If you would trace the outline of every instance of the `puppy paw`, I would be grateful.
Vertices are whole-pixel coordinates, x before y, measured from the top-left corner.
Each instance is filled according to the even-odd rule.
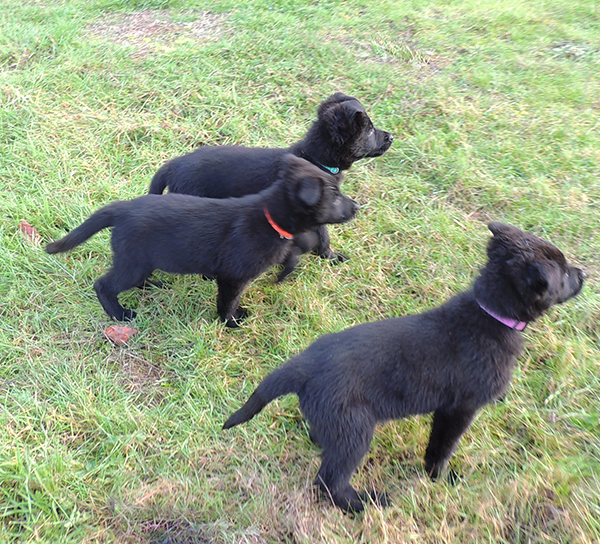
[[[451,468],[443,469],[439,468],[439,466],[435,465],[431,467],[426,467],[428,473],[432,481],[437,481],[443,474],[445,471],[445,478],[448,483],[453,486],[457,484],[460,480],[458,473]]]
[[[246,310],[240,307],[234,312],[235,313],[224,322],[228,328],[239,328],[242,322],[248,315]]]
[[[354,515],[362,513],[364,510],[364,504],[359,494],[355,497],[334,497],[333,500],[334,504],[337,506],[347,514]]]
[[[369,500],[369,496],[365,493],[358,493],[348,484],[345,488],[335,493],[330,492],[326,485],[320,480],[319,475],[314,482],[314,486],[316,486],[319,491],[319,495],[324,499],[329,501],[346,513],[353,515],[363,512],[364,508],[364,502]]]
[[[450,468],[451,469],[448,469],[446,478],[448,483],[452,486],[454,486],[458,484],[460,480],[460,477],[456,471]]]
[[[118,320],[123,321],[130,321],[136,318],[137,314],[135,311],[127,309],[123,309],[123,314],[121,319]]]
[[[389,495],[384,492],[380,492],[376,490],[371,490],[369,491],[361,492],[359,495],[363,503],[366,503],[370,501],[382,508],[386,508],[390,506],[391,503],[389,499]]]
[[[332,253],[332,256],[328,258],[330,260],[331,264],[336,265],[344,262],[349,260],[349,257],[346,256],[340,253]]]
[[[429,462],[426,461],[425,465],[425,469],[432,481],[436,481],[439,477],[442,471],[442,469],[440,465]]]
[[[332,264],[338,264],[346,261],[350,259],[343,254],[334,252],[329,248],[325,250],[321,251],[315,251],[321,258],[328,260]]]
[[[334,498],[334,503],[348,514],[353,515],[358,514],[364,511],[366,505],[373,503],[381,508],[385,508],[391,505],[388,494],[374,490],[370,490],[343,497]]]
[[[239,322],[234,318],[232,317],[225,321],[225,323],[226,327],[234,329],[240,327],[241,322]]]

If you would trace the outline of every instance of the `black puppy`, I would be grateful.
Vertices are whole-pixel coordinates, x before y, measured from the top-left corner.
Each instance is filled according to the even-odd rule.
[[[93,284],[104,310],[117,320],[129,320],[136,316],[135,312],[123,308],[118,301],[118,294],[133,287],[142,285],[154,270],[184,274],[200,274],[216,278],[218,286],[217,312],[229,327],[236,327],[245,314],[238,306],[242,292],[250,281],[273,265],[280,262],[291,246],[293,235],[321,224],[346,222],[351,219],[359,208],[356,202],[340,193],[336,178],[304,160],[289,154],[281,160],[280,180],[259,194],[227,199],[213,199],[174,194],[161,196],[148,195],[129,201],[117,201],[103,207],[65,237],[46,246],[47,253],[64,252],[77,246],[102,229],[112,226],[113,266]]]
[[[374,127],[362,104],[356,98],[340,93],[335,93],[319,105],[317,118],[303,139],[288,148],[252,148],[240,146],[203,146],[190,153],[173,159],[162,166],[153,177],[149,190],[150,194],[161,194],[168,185],[169,192],[213,198],[237,197],[262,191],[275,181],[281,159],[288,152],[309,161],[335,176],[341,182],[341,171],[348,169],[355,161],[367,157],[378,157],[389,149],[394,137],[389,133]],[[297,243],[279,279],[283,280],[293,269],[300,254],[313,250],[324,258],[344,261],[345,257],[332,251],[329,244],[329,234],[325,225],[315,229],[319,236],[305,238]]]
[[[341,332],[324,336],[265,378],[242,408],[233,414],[224,425],[226,429],[249,420],[274,398],[293,392],[298,394],[301,408],[311,427],[311,439],[322,447],[322,463],[315,482],[344,510],[361,511],[368,495],[357,493],[350,483],[350,476],[368,451],[376,423],[434,411],[433,425],[425,457],[425,469],[434,480],[446,465],[460,438],[470,425],[478,409],[504,394],[509,384],[516,359],[521,353],[521,331],[551,306],[563,302],[579,293],[586,274],[566,262],[564,255],[553,245],[510,225],[492,223],[488,226],[494,235],[488,243],[488,262],[470,290],[454,297],[441,306],[420,314],[363,324]]]

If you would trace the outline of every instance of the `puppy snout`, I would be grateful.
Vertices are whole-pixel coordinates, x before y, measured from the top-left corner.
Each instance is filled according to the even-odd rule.
[[[570,293],[568,298],[575,296],[583,289],[584,281],[588,277],[586,273],[581,269],[575,268],[571,269]]]
[[[345,222],[349,221],[354,218],[357,212],[360,208],[360,205],[354,200],[348,197],[347,198],[346,204],[341,212],[341,222]]]
[[[394,136],[390,133],[386,132],[385,136],[384,138],[386,142],[392,143],[394,139]]]

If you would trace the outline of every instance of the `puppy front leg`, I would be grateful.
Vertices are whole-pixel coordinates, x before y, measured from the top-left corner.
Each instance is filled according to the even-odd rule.
[[[241,295],[247,283],[240,283],[239,281],[218,277],[217,280],[218,288],[217,311],[221,320],[225,322],[227,327],[234,328],[239,327],[240,323],[247,315],[246,311],[239,307]]]
[[[324,224],[316,228],[318,236],[318,244],[313,250],[315,253],[323,258],[330,260],[334,264],[347,261],[348,257],[340,253],[335,253],[330,246],[330,238],[327,227]]]
[[[429,442],[425,456],[425,467],[427,472],[433,480],[437,479],[444,469],[448,461],[455,449],[460,438],[469,427],[475,415],[476,411],[471,409],[459,408],[459,409],[448,411],[440,409],[435,411]],[[453,484],[457,477],[455,473],[448,475],[451,482]]]
[[[292,246],[291,250],[285,259],[283,263],[283,269],[278,276],[277,283],[281,282],[291,273],[292,273],[298,263],[299,257],[303,253],[302,249],[296,246]]]

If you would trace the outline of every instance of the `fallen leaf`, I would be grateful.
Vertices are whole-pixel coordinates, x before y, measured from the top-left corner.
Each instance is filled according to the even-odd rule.
[[[40,245],[42,242],[41,238],[36,229],[30,224],[26,220],[22,220],[19,226],[19,230],[20,230],[25,240],[35,245]]]
[[[111,325],[104,330],[105,336],[116,344],[120,346],[128,342],[132,336],[138,332],[138,330],[130,327],[125,326],[121,326]]]

